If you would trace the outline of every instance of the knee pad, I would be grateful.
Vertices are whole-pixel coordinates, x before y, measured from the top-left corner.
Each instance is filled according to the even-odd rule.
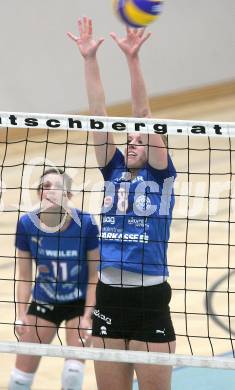
[[[83,379],[84,373],[84,363],[80,362],[81,361],[75,360],[70,359],[65,361],[63,370],[62,375],[62,389],[65,390],[81,390],[82,388]]]
[[[30,390],[33,381],[34,375],[34,373],[28,373],[20,370],[16,368],[14,368],[11,373],[10,378],[9,387],[8,385],[8,390]]]

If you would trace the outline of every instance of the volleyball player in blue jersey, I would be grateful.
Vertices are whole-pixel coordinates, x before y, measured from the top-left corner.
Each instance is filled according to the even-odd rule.
[[[98,229],[90,215],[77,209],[69,208],[68,201],[71,197],[71,178],[65,173],[53,168],[44,172],[41,177],[38,192],[40,199],[40,209],[33,211],[22,216],[18,222],[16,236],[18,278],[17,297],[17,305],[18,319],[16,323],[16,328],[20,341],[49,344],[53,339],[61,323],[65,320],[66,343],[71,346],[90,346],[91,316],[95,302],[95,289],[97,281],[97,266],[99,258],[98,239]],[[9,386],[10,390],[29,390],[40,361],[40,356],[17,355],[16,364],[11,374]],[[82,388],[84,361],[69,359],[65,361],[62,376],[62,390],[77,390]],[[33,286],[31,303],[29,304],[31,294],[32,284]],[[35,264],[35,272],[33,268],[33,260]]]
[[[173,187],[176,172],[162,137],[158,134],[148,135],[136,133],[128,134],[127,145],[124,156],[117,148],[112,134],[98,131],[94,136],[97,161],[105,181],[105,192],[101,225],[101,263],[97,288],[93,325],[94,346],[115,349],[125,349],[145,351],[175,352],[175,335],[169,309],[169,303],[171,299],[171,288],[167,281],[168,276],[167,257],[167,246],[174,202]],[[95,362],[95,367],[98,389],[126,390],[132,388],[133,371],[135,371],[140,389],[169,390],[171,385],[171,368],[166,366],[101,362]],[[94,40],[92,33],[92,21],[86,17],[78,21],[79,37],[69,33],[70,37],[76,42],[81,53],[84,58],[86,83],[91,114],[106,116],[105,98],[96,57],[97,50],[104,39]],[[127,29],[127,35],[122,39],[111,33],[113,39],[125,54],[130,72],[132,97],[133,117],[149,117],[151,114],[138,54],[141,46],[151,36],[143,30]]]

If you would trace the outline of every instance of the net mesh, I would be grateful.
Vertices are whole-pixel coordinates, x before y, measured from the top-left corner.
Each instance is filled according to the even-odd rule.
[[[178,357],[166,357],[159,355],[155,362],[160,361],[164,364],[181,364],[198,365],[192,358],[202,356],[211,357],[228,353],[234,358],[235,316],[234,296],[235,292],[235,141],[235,123],[227,123],[151,120],[141,119],[142,123],[146,123],[145,132],[167,133],[169,151],[177,170],[177,179],[175,185],[176,204],[174,210],[168,253],[168,261],[172,291],[171,311],[177,339],[177,354],[184,355],[184,364]],[[73,205],[94,215],[98,223],[103,196],[103,180],[96,163],[90,128],[92,119],[105,125],[100,129],[110,130],[110,123],[126,124],[124,130],[111,125],[111,131],[115,132],[115,141],[122,150],[126,143],[126,132],[134,128],[140,121],[129,118],[101,118],[52,116],[39,114],[17,114],[1,113],[0,118],[1,199],[0,208],[1,217],[0,234],[0,310],[2,314],[0,321],[0,352],[19,352],[21,347],[17,341],[14,326],[16,318],[16,255],[14,245],[15,229],[19,216],[33,209],[38,202],[36,191],[39,177],[47,167],[55,167],[64,169],[73,179]],[[55,343],[59,345],[56,353],[52,345],[45,348],[48,356],[64,356],[71,353],[65,345],[62,326],[58,331]],[[84,352],[92,355],[94,359],[108,359],[108,350],[95,352],[84,348]],[[121,355],[116,352],[113,356],[118,360],[139,359],[142,354],[129,357],[130,351],[122,351]],[[201,359],[201,364],[207,366],[209,361]],[[71,128],[67,123],[76,123],[76,128]],[[93,122],[93,130],[97,130],[98,123]],[[146,362],[153,362],[149,353],[149,361],[144,358]],[[37,117],[37,126],[32,126],[35,121]],[[41,355],[45,354],[45,350],[41,349]],[[13,115],[17,120],[9,119]],[[224,367],[230,368],[227,362]],[[29,345],[27,351],[31,354]],[[233,358],[229,363],[234,364]]]

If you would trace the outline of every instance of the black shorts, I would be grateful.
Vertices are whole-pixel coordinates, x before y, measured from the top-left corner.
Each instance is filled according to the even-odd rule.
[[[83,316],[85,304],[85,300],[79,300],[70,302],[62,303],[38,303],[35,301],[31,302],[27,313],[46,320],[53,323],[58,327],[63,321],[67,321],[79,316]]]
[[[167,281],[158,285],[143,287],[125,288],[113,287],[99,281],[97,285],[96,294],[96,306],[93,315],[93,336],[130,340],[136,340],[148,342],[157,342],[161,343],[175,341],[175,334],[170,314],[169,303],[171,299],[171,288]]]

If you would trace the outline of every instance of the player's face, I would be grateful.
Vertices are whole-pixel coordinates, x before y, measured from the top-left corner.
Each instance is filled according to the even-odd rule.
[[[125,156],[126,164],[128,168],[141,168],[144,164],[145,163],[147,158],[146,155],[146,148],[142,140],[141,135],[133,133],[129,134],[128,133],[127,146],[125,150]]]
[[[59,174],[49,173],[49,174],[43,177],[42,182],[40,188],[39,194],[41,201],[41,206],[43,210],[50,209],[59,209],[57,208],[63,206],[67,205],[68,196],[66,188],[66,184],[64,181],[63,176]]]

